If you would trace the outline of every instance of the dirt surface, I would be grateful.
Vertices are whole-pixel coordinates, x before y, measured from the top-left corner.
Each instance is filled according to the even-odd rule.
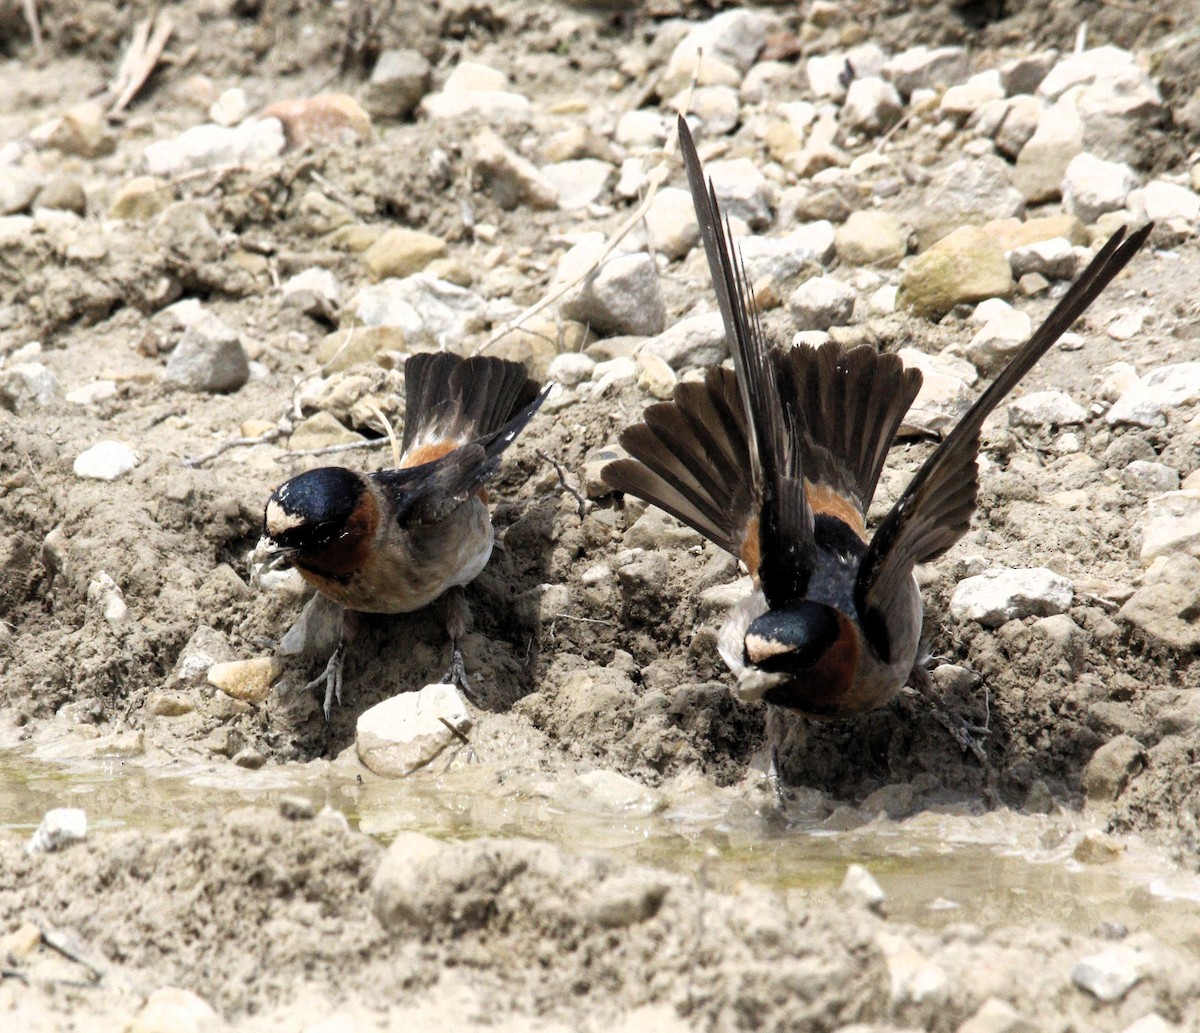
[[[591,213],[503,209],[474,181],[467,143],[483,123],[378,120],[371,143],[290,152],[264,165],[175,177],[169,187],[183,214],[166,222],[100,225],[120,187],[140,171],[145,146],[198,123],[221,90],[242,86],[252,107],[335,88],[355,94],[379,49],[403,45],[424,53],[438,83],[464,57],[500,68],[543,109],[535,138],[510,128],[505,141],[536,159],[540,140],[585,121],[610,132],[615,115],[654,95],[635,69],[660,63],[679,34],[671,20],[710,18],[710,7],[682,2],[580,6],[507,2],[412,5],[363,36],[364,4],[189,2],[172,6],[171,56],[112,128],[113,152],[87,158],[40,149],[47,175],[75,178],[88,198],[84,221],[5,236],[0,258],[0,354],[45,364],[66,393],[101,379],[116,382],[107,399],[0,408],[0,720],[10,741],[98,740],[131,756],[302,765],[353,750],[356,716],[374,703],[437,679],[448,657],[439,614],[363,620],[348,661],[346,699],[327,726],[306,684],[323,661],[291,659],[262,704],[245,703],[180,675],[176,662],[200,628],[214,630],[221,660],[265,656],[302,610],[301,592],[252,586],[248,563],[270,490],[296,472],[332,461],[370,470],[386,463],[387,447],[330,458],[289,453],[286,435],[189,465],[258,420],[279,428],[321,409],[375,439],[381,432],[358,403],[367,395],[402,422],[402,374],[365,362],[314,385],[318,349],[342,316],[282,303],[278,281],[315,265],[336,275],[344,301],[371,281],[360,256],[331,242],[337,226],[406,225],[438,235],[492,309],[462,350],[477,349],[504,319],[544,296],[571,233],[617,228],[633,203]],[[918,932],[817,893],[721,890],[664,870],[628,869],[528,842],[460,845],[399,867],[411,908],[388,912],[371,889],[384,847],[330,818],[290,823],[268,811],[243,811],[165,831],[102,832],[63,854],[27,859],[14,835],[0,841],[0,934],[27,920],[76,932],[106,976],[98,989],[80,969],[0,983],[0,1010],[65,1029],[71,1015],[131,1016],[156,986],[184,987],[245,1028],[333,1029],[338,1006],[385,1029],[436,1018],[446,1026],[704,1029],[955,1028],[996,996],[1050,1029],[1121,1029],[1149,1011],[1196,1029],[1195,980],[1180,957],[1133,934],[1124,944],[1153,955],[1155,975],[1111,1008],[1070,989],[1069,960],[1107,944],[1033,925],[992,932]],[[1110,428],[1094,413],[1065,452],[1060,431],[1009,429],[1002,411],[985,429],[981,502],[970,534],[922,577],[930,652],[971,672],[948,686],[946,708],[988,729],[985,764],[959,748],[924,700],[908,696],[855,722],[791,723],[782,769],[804,821],[833,829],[869,798],[895,819],[942,811],[1083,812],[1083,771],[1098,748],[1122,735],[1136,741],[1139,759],[1113,797],[1086,803],[1087,820],[1109,832],[1142,835],[1194,870],[1200,834],[1195,655],[1152,643],[1115,612],[1146,574],[1138,556],[1147,495],[1121,483],[1127,462],[1151,458],[1187,475],[1200,468],[1200,421],[1185,407],[1159,429]],[[650,786],[734,787],[744,807],[772,810],[762,785],[763,711],[736,702],[714,642],[725,609],[704,592],[737,580],[737,563],[690,530],[611,495],[578,503],[540,452],[558,461],[571,487],[587,481],[587,460],[654,400],[632,379],[540,415],[509,453],[490,491],[498,546],[469,593],[476,624],[464,647],[479,705],[473,745],[482,757],[555,779],[603,767]],[[872,18],[845,17],[806,38],[806,54],[837,48],[856,25],[890,52],[921,43],[968,43],[977,69],[1033,46],[1069,47],[1086,19],[1090,46],[1111,41],[1145,56],[1174,118],[1142,143],[1139,173],[1186,170],[1197,63],[1186,30],[1200,11],[1142,12],[1137,4],[894,3]],[[1194,296],[1200,261],[1195,241],[1160,236],[1082,321],[1083,349],[1049,353],[1023,389],[1061,388],[1086,407],[1099,399],[1106,366],[1128,360],[1140,371],[1200,356]],[[39,2],[47,55],[36,59],[17,4],[0,7],[0,144],[19,140],[104,87],[145,4]],[[950,617],[948,601],[959,580],[988,566],[1048,567],[1074,582],[1077,636],[1064,643],[1026,619],[990,628]],[[161,375],[181,330],[163,309],[191,297],[238,330],[253,366],[249,382],[230,395],[177,391]],[[885,349],[964,344],[976,329],[954,313],[936,325],[900,314],[858,323],[851,331]],[[702,257],[662,264],[668,323],[714,306]],[[105,438],[133,444],[141,464],[112,483],[77,478],[74,458]],[[939,967],[948,990],[896,997],[894,936]],[[913,125],[889,138],[891,156],[936,170],[958,156]],[[914,441],[894,448],[872,516],[884,512],[933,445]],[[1115,315],[1145,307],[1150,316],[1131,342],[1101,332]],[[102,571],[119,586],[130,616],[112,622],[94,585]],[[507,341],[492,349],[546,369],[546,348]],[[731,137],[729,153],[765,162],[764,143],[748,131]],[[903,215],[921,206],[920,176],[887,206]],[[628,353],[619,339],[588,344],[595,359]],[[792,7],[768,9],[787,32],[802,28]],[[1017,301],[1037,320],[1053,303],[1045,296]],[[1072,490],[1090,500],[1068,509],[1049,500]],[[491,244],[470,231],[479,223],[497,227]],[[189,231],[198,210],[216,234]],[[974,967],[983,955],[997,960],[986,979]]]

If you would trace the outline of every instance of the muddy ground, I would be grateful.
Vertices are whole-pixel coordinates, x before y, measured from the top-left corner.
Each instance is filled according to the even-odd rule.
[[[85,188],[88,217],[67,243],[47,232],[6,239],[0,257],[0,351],[7,356],[33,342],[65,391],[110,378],[116,393],[88,406],[63,400],[0,415],[0,716],[9,744],[75,743],[62,751],[161,762],[320,764],[353,747],[356,715],[378,701],[434,680],[448,659],[437,614],[365,620],[347,665],[347,696],[327,726],[305,684],[321,663],[293,660],[259,706],[180,679],[176,660],[202,625],[219,633],[231,660],[265,655],[301,611],[301,594],[252,587],[247,562],[270,490],[290,475],[329,460],[288,453],[286,436],[188,465],[258,419],[279,426],[307,413],[297,385],[321,372],[316,352],[339,318],[283,305],[272,283],[315,264],[336,274],[345,299],[370,281],[360,257],[329,245],[329,204],[355,224],[403,224],[438,234],[503,317],[543,297],[568,232],[613,228],[627,216],[503,210],[473,183],[464,145],[477,126],[410,121],[377,124],[375,142],[290,154],[261,167],[178,179],[173,195],[201,206],[222,240],[216,257],[139,229],[94,247],[103,215],[149,144],[199,122],[216,92],[242,85],[254,106],[335,87],[354,94],[376,50],[401,44],[423,51],[440,79],[464,56],[500,67],[546,110],[544,135],[585,118],[593,96],[618,113],[644,97],[647,85],[619,69],[630,54],[650,55],[666,21],[709,17],[707,6],[667,2],[630,10],[518,2],[423,4],[399,12],[338,68],[353,22],[368,6],[190,1],[173,7],[172,64],[160,69],[115,127],[112,154],[52,159]],[[342,1007],[344,1021],[603,1028],[623,1015],[633,1028],[837,1028],[857,1022],[954,1030],[991,996],[1008,1000],[1048,1029],[1120,1029],[1150,1010],[1185,1025],[1200,1018],[1186,964],[1156,955],[1155,975],[1113,1008],[1062,990],[1068,957],[1104,946],[1051,927],[888,933],[869,911],[817,893],[789,893],[783,912],[765,888],[721,888],[661,869],[627,871],[525,843],[457,847],[406,878],[425,915],[392,918],[371,889],[383,847],[329,818],[292,822],[264,811],[183,817],[177,830],[96,831],[88,844],[48,858],[25,859],[15,832],[1,842],[0,934],[31,920],[75,931],[106,976],[97,987],[83,969],[0,983],[0,1009],[64,1029],[72,1015],[129,1016],[156,985],[192,989],[234,1024],[307,1029]],[[1200,425],[1190,411],[1158,430],[1111,429],[1098,417],[1077,430],[1079,450],[1064,459],[1051,433],[1012,433],[1000,415],[985,430],[986,470],[974,530],[923,577],[931,652],[973,673],[950,686],[947,707],[986,729],[986,764],[959,748],[923,701],[906,696],[859,721],[792,725],[782,763],[798,821],[828,828],[938,813],[1048,815],[1150,840],[1185,869],[1197,869],[1196,658],[1148,642],[1114,613],[1144,576],[1137,554],[1147,499],[1118,478],[1129,459],[1155,458],[1186,475],[1200,467]],[[508,455],[491,491],[498,547],[469,593],[477,624],[464,649],[480,704],[472,747],[501,785],[508,771],[552,781],[602,767],[672,795],[683,785],[775,820],[761,780],[763,712],[734,701],[714,639],[723,612],[701,593],[737,579],[736,563],[688,529],[649,517],[632,499],[590,498],[583,513],[539,451],[559,461],[571,486],[585,481],[585,458],[613,441],[651,399],[634,381],[538,417]],[[1187,104],[1196,80],[1186,28],[1196,11],[1144,14],[1134,4],[1012,3],[1000,15],[985,4],[894,4],[863,25],[889,51],[922,42],[968,42],[978,68],[1031,44],[1069,47],[1085,18],[1092,46],[1109,40],[1146,54],[1176,119],[1147,145],[1141,172],[1179,169],[1191,148]],[[1111,362],[1133,361],[1139,370],[1198,356],[1195,295],[1200,251],[1192,240],[1157,240],[1081,322],[1082,350],[1050,352],[1028,379],[1026,389],[1060,388],[1087,406]],[[0,9],[0,144],[24,135],[103,87],[144,4],[38,3],[47,36],[45,58],[36,59],[16,3]],[[1048,566],[1076,583],[1070,616],[1084,635],[1065,645],[1016,620],[994,630],[950,618],[947,601],[960,578],[987,566]],[[202,302],[240,332],[255,367],[249,383],[229,396],[177,392],[160,375],[179,330],[161,314],[164,292]],[[906,937],[948,977],[942,995],[889,997],[881,935]],[[1081,774],[1097,748],[1122,734],[1142,745],[1136,770],[1115,799],[1085,802]],[[401,374],[366,366],[336,376],[323,404],[353,425],[352,401],[371,392],[399,422]],[[974,332],[954,314],[937,325],[898,315],[870,323],[869,340],[933,352]],[[710,303],[707,271],[696,252],[663,275],[668,323]],[[113,483],[76,478],[73,459],[102,438],[133,443],[142,463]],[[873,516],[885,510],[932,445],[915,441],[894,448]],[[102,571],[120,586],[130,619],[112,624],[88,587]],[[1142,334],[1122,343],[1101,332],[1117,312],[1149,309]],[[914,131],[890,138],[895,155],[928,155],[929,138]],[[616,920],[594,897],[609,882],[632,900]],[[344,462],[368,470],[386,462],[386,448],[349,453]],[[474,240],[463,222],[464,201],[497,242]],[[1048,499],[1081,488],[1092,503],[1065,510]],[[814,52],[839,45],[836,26],[806,44]],[[1036,319],[1052,305],[1045,296],[1020,302]],[[187,700],[183,713],[166,713],[164,691]],[[920,205],[919,188],[895,198],[895,209]],[[779,6],[773,15],[796,30],[798,11]],[[589,353],[605,359],[620,347],[598,340]]]

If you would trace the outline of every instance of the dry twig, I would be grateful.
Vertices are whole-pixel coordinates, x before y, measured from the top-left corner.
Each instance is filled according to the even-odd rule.
[[[141,89],[161,59],[163,51],[174,29],[174,24],[167,15],[160,13],[152,19],[148,18],[138,23],[113,81],[109,86],[108,95],[112,100],[109,108],[110,114],[124,110]]]
[[[563,466],[542,450],[538,449],[534,451],[538,457],[552,466],[557,476],[559,483],[563,490],[573,497],[577,503],[579,516],[582,521],[586,515],[587,501],[580,491],[567,482]]]
[[[38,14],[36,0],[22,0],[23,13],[29,29],[34,48],[36,58],[40,61],[44,55],[43,41]]]
[[[254,446],[271,442],[283,436],[288,431],[282,427],[277,427],[257,437],[240,437],[227,440],[209,452],[201,455],[183,460],[184,465],[191,468],[197,468],[235,447]]]

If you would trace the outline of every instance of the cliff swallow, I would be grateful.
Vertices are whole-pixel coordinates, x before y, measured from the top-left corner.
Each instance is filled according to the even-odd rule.
[[[711,183],[707,184],[685,120],[679,121],[683,159],[735,369],[709,368],[703,382],[681,383],[670,401],[653,405],[619,439],[632,458],[614,461],[601,472],[606,484],[663,508],[741,560],[753,577],[754,592],[733,608],[719,633],[719,652],[738,677],[736,695],[824,720],[854,716],[885,704],[907,684],[928,690],[926,673],[917,661],[924,613],[913,566],[939,558],[967,532],[979,489],[977,463],[982,422],[1143,245],[1152,227],[1113,235],[1043,323],[920,468],[891,510],[869,536],[864,522],[890,445],[921,384],[921,373],[868,346],[768,347],[741,260],[735,261]],[[769,720],[773,768],[775,735]]]
[[[480,573],[491,555],[494,539],[484,484],[498,468],[501,454],[519,435],[546,397],[521,364],[490,357],[461,358],[447,353],[420,353],[409,358],[404,366],[406,406],[402,456],[397,468],[364,474],[340,467],[322,467],[294,477],[275,490],[265,506],[262,538],[256,553],[267,557],[269,565],[291,565],[320,593],[348,611],[407,614],[442,598],[446,603],[446,625],[451,641],[451,665],[442,680],[456,683],[469,693],[459,642],[470,628],[470,611],[461,589]],[[328,720],[335,696],[340,704],[346,639],[344,620],[339,642],[323,674],[308,685],[311,690],[325,683],[324,712]]]

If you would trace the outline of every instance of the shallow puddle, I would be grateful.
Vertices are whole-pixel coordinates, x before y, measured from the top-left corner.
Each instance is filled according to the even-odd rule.
[[[550,841],[576,851],[602,853],[695,876],[716,889],[744,882],[797,891],[837,888],[850,862],[867,866],[885,891],[888,917],[931,928],[969,921],[986,929],[1047,923],[1090,934],[1106,924],[1153,932],[1159,939],[1200,956],[1200,876],[1179,869],[1164,852],[1135,838],[1121,839],[1122,853],[1108,864],[1083,864],[1072,855],[1087,827],[1079,816],[1040,817],[1001,811],[977,815],[924,812],[903,821],[877,820],[847,831],[832,832],[815,824],[767,817],[718,789],[664,798],[650,790],[620,806],[596,804],[570,775],[560,780],[481,765],[394,781],[361,781],[350,769],[322,762],[249,771],[229,765],[177,762],[156,767],[143,759],[45,760],[24,749],[0,749],[0,828],[32,833],[46,810],[67,805],[86,810],[91,827],[175,828],[248,804],[275,806],[281,797],[299,795],[342,812],[353,825],[385,842],[404,829],[441,837],[522,836]]]

